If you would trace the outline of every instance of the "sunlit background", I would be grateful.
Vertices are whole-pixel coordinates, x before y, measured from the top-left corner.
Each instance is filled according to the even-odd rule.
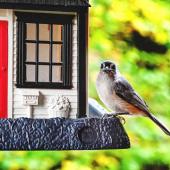
[[[169,0],[91,0],[90,19],[90,33],[89,56],[89,95],[99,101],[96,91],[95,86],[96,77],[98,73],[100,64],[103,60],[111,60],[117,63],[121,72],[131,83],[138,92],[146,101],[150,107],[151,111],[170,128],[170,5]],[[0,152],[0,170],[59,170],[57,169],[66,170],[170,170],[170,137],[166,136],[159,128],[146,118],[140,117],[126,117],[126,122],[125,127],[131,141],[131,149],[123,150],[93,151],[45,152]]]

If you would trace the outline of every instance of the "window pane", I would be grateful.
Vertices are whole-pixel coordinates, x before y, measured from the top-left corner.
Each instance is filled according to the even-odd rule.
[[[49,66],[43,65],[39,65],[39,80],[37,81],[42,82],[49,82]]]
[[[63,25],[53,25],[53,41],[62,41],[62,33]]]
[[[26,25],[27,30],[26,28],[27,40],[36,40],[36,24],[28,23]]]
[[[50,45],[48,44],[39,44],[39,62],[49,62],[49,57],[50,59],[49,55],[50,53]]]
[[[35,82],[35,65],[26,65],[26,82]]]
[[[52,72],[53,70],[52,81],[55,82],[62,82],[62,66],[53,66]]]
[[[26,61],[29,62],[35,62],[36,48],[36,44],[32,43],[27,43],[26,46]]]
[[[50,25],[48,24],[39,24],[39,40],[49,41],[50,39]]]
[[[57,44],[53,45],[53,61],[54,63],[58,63],[62,62],[62,45],[60,44],[55,45]]]

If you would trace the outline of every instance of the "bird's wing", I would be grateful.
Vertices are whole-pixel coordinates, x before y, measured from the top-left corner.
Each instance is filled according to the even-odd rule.
[[[127,102],[133,105],[146,113],[149,118],[157,125],[168,135],[170,136],[170,130],[168,130],[168,128],[161,123],[154,115],[150,113],[148,107],[142,98],[136,93],[132,87],[128,82],[128,81],[123,78],[119,78],[119,79],[115,81],[114,89],[116,93],[119,97],[123,99]]]
[[[114,89],[116,94],[121,98],[127,102],[131,104],[141,110],[145,112],[145,113],[149,113],[149,111],[148,107],[145,102],[134,90],[130,84],[129,84],[127,80],[122,77],[120,78],[119,79],[115,81]]]

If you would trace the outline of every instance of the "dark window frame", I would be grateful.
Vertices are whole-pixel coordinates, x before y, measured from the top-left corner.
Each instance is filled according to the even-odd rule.
[[[71,89],[72,87],[72,21],[75,16],[73,15],[69,15],[38,13],[30,13],[16,12],[17,20],[17,26],[18,30],[17,35],[18,36],[17,45],[18,52],[17,55],[17,82],[16,87],[21,88],[39,88],[60,89]],[[50,59],[49,63],[44,63],[46,62],[41,63],[37,61],[36,66],[39,64],[44,65],[49,65],[50,69],[49,70],[49,76],[50,81],[48,82],[38,82],[38,76],[37,74],[36,77],[36,81],[34,82],[26,82],[26,64],[34,64],[36,63],[26,62],[26,42],[30,42],[31,43],[33,41],[27,40],[26,39],[26,23],[34,23],[38,25],[41,24],[50,24],[51,29],[53,24],[58,24],[63,25],[63,40],[62,57],[63,61],[60,63],[52,63],[52,51],[50,55]],[[51,81],[52,76],[50,72],[52,72],[52,65],[63,65],[62,74],[63,72],[62,82],[59,82],[55,83]],[[34,42],[35,43],[43,43],[47,44],[48,42],[51,46],[54,44],[61,44],[61,42],[43,41]],[[38,49],[37,52],[36,56],[38,59]],[[37,67],[36,67],[36,71],[38,75],[38,73]]]

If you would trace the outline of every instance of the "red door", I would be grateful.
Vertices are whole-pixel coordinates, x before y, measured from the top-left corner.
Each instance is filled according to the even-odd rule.
[[[7,105],[8,97],[7,99],[8,93],[8,60],[8,22],[6,21],[0,21],[0,118],[6,118],[7,116]]]

